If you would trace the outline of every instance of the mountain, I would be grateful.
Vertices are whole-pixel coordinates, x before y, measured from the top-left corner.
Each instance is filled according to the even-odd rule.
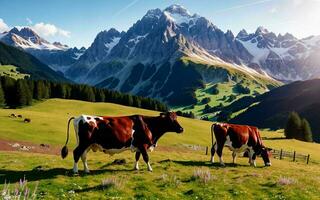
[[[243,64],[252,60],[252,56],[236,38],[230,30],[225,33],[214,25],[207,19],[196,14],[192,15],[184,8],[178,5],[173,5],[163,10],[158,9],[150,10],[126,32],[121,33],[113,29],[99,33],[94,42],[79,59],[79,60],[66,71],[65,75],[76,82],[87,83],[124,92],[161,99],[173,106],[185,106],[197,103],[199,90],[204,90],[214,84],[226,82],[232,86],[238,84],[251,88],[251,93],[262,93],[269,90],[270,86],[275,87],[281,84],[263,71],[257,71]]]
[[[70,78],[74,78],[74,79],[79,82],[83,82],[86,80],[81,80],[81,78],[93,65],[97,65],[106,57],[107,57],[113,47],[118,43],[120,39],[124,34],[124,32],[120,33],[116,29],[112,28],[111,30],[105,31],[100,32],[96,37],[94,41],[88,49],[84,52],[82,56],[80,56],[77,62],[72,66],[70,68],[67,72],[67,75],[70,75]],[[95,76],[100,80],[98,77],[99,73],[98,74],[94,74],[90,77],[94,78]],[[101,70],[109,70],[102,68],[105,66],[101,65],[100,66]],[[93,81],[88,81],[89,84]],[[109,66],[106,68],[110,68]]]
[[[34,31],[30,28],[26,27],[19,29],[15,27],[8,32],[2,33],[0,36],[0,40],[6,44],[22,49],[29,53],[33,55],[41,61],[49,66],[53,69],[57,71],[65,71],[68,66],[72,64],[84,53],[85,49],[83,48],[79,49],[75,48],[70,48],[66,45],[64,45],[58,42],[51,43],[42,38]]]
[[[56,81],[66,82],[70,81],[68,79],[64,78],[64,76],[56,72],[43,63],[33,56],[17,48],[5,44],[1,42],[0,43],[0,63],[3,65],[12,65],[16,66],[18,71],[25,74],[29,74],[30,75],[32,79],[40,79]]]
[[[320,77],[320,67],[319,63],[320,47],[320,36],[313,36],[303,39],[299,39],[288,33],[284,35],[279,34],[278,36],[272,32],[270,32],[263,27],[259,27],[254,33],[249,34],[244,30],[240,31],[236,38],[248,51],[252,55],[252,59],[248,62],[248,66],[252,66],[256,68],[259,68],[266,72],[271,76],[277,79],[285,82],[289,82],[297,80],[305,80]]]
[[[249,107],[244,110],[237,116],[230,121],[234,123],[248,124],[260,127],[277,129],[285,127],[286,122],[289,112],[295,111],[308,120],[314,134],[314,140],[320,143],[320,125],[319,121],[320,117],[320,79],[315,79],[311,80],[294,82],[275,89],[251,100],[246,100],[246,106],[242,101],[243,107]],[[234,101],[233,107],[235,108],[238,103]],[[238,110],[241,109],[239,106]],[[236,112],[237,110],[232,110]]]

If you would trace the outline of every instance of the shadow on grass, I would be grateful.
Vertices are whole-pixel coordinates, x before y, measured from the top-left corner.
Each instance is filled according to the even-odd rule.
[[[275,137],[269,138],[265,137],[261,139],[266,140],[283,140],[288,138],[282,137]]]
[[[212,163],[208,161],[182,161],[172,160],[172,162],[178,164],[186,166],[203,167],[218,167],[222,168],[231,167],[252,167],[252,166],[244,164],[225,163],[225,166],[221,166],[219,162]],[[255,168],[262,168],[265,166],[258,166]]]
[[[51,168],[53,169],[49,169],[37,170],[38,169],[28,170],[22,171],[18,170],[0,169],[0,184],[4,184],[2,183],[7,182],[13,183],[17,182],[25,177],[27,181],[37,181],[47,179],[52,179],[57,177],[58,176],[74,177],[75,176],[90,176],[97,175],[105,173],[112,173],[122,171],[133,171],[133,169],[106,169],[90,170],[89,174],[84,173],[82,170],[79,170],[79,174],[74,174],[72,170],[63,168]]]

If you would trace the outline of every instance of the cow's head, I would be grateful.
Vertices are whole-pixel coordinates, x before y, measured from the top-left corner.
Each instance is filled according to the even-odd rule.
[[[168,112],[164,113],[160,113],[160,117],[164,120],[165,123],[163,125],[167,127],[165,127],[169,132],[173,131],[171,132],[181,133],[183,132],[183,128],[180,125],[177,120],[177,114],[174,112]]]
[[[262,147],[261,154],[261,156],[265,164],[265,166],[271,166],[271,160],[270,162],[271,152],[270,152],[272,149],[266,147]]]

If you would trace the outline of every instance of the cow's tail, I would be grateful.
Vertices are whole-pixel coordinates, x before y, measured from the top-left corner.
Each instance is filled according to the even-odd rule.
[[[63,159],[67,157],[68,153],[68,149],[67,146],[69,138],[69,128],[71,120],[75,119],[76,118],[72,117],[68,120],[67,133],[67,137],[66,142],[64,146],[61,150],[61,156]]]
[[[213,123],[211,127],[211,137],[212,147],[214,145],[214,141],[213,137],[214,131],[214,127],[216,124],[217,123]]]

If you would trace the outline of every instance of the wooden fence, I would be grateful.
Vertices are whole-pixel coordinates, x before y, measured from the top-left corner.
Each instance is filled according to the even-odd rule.
[[[310,154],[307,155],[298,153],[296,151],[290,152],[291,151],[286,151],[282,149],[281,150],[273,149],[272,152],[273,157],[275,158],[279,158],[281,160],[285,158],[288,158],[295,162],[295,161],[302,160],[308,164],[309,164],[310,158]]]
[[[310,154],[306,154],[308,155],[297,153],[296,151],[290,152],[292,151],[286,151],[282,149],[281,150],[273,149],[271,152],[273,157],[281,160],[284,159],[289,159],[293,161],[293,162],[300,161],[306,162],[306,164],[309,164],[310,160]],[[209,155],[210,153],[210,148],[212,147],[198,145],[184,144],[183,146],[189,149],[196,151],[200,151],[205,152],[205,155]]]
[[[290,152],[291,151],[286,151],[282,149],[280,150],[274,149],[270,152],[272,152],[272,156],[275,158],[279,158],[281,160],[287,158],[291,159],[293,162],[298,161],[303,161],[307,163],[305,164],[309,164],[310,158],[310,154],[307,155],[298,153],[296,151]],[[198,150],[205,151],[205,155],[206,155],[210,154],[210,150],[208,146],[204,147],[198,146],[197,144],[197,149],[194,150]]]

